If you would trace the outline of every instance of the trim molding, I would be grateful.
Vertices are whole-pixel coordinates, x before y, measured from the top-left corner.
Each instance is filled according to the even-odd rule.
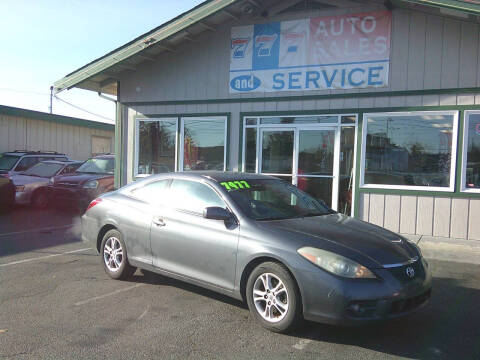
[[[156,105],[177,105],[200,104],[213,104],[236,103],[272,102],[291,101],[319,100],[332,99],[358,98],[379,97],[410,96],[441,95],[480,94],[480,87],[472,87],[470,88],[457,88],[435,89],[413,90],[388,91],[339,93],[333,94],[303,95],[266,97],[253,97],[245,98],[241,97],[229,98],[205,99],[175,100],[155,101],[133,102],[123,102],[124,105],[129,106]]]

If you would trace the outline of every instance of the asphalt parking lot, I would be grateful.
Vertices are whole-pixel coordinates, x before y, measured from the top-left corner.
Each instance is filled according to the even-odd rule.
[[[308,322],[297,333],[288,335],[273,334],[258,326],[242,303],[206,290],[157,275],[137,271],[130,281],[113,281],[106,275],[95,252],[79,240],[79,216],[63,211],[46,210],[42,212],[24,208],[0,216],[0,359],[66,359],[87,358],[148,359],[152,358],[193,359],[299,359],[336,358],[374,359],[397,358],[422,359],[480,359],[480,266],[450,262],[430,261],[435,276],[433,297],[430,306],[409,317],[365,328],[337,328]]]

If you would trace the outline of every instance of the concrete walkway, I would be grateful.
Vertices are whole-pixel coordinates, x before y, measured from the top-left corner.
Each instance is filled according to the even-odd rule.
[[[410,240],[415,242],[420,247],[425,258],[430,259],[466,263],[480,265],[480,241],[476,240],[470,240],[451,238],[446,238],[429,236],[413,235],[401,234],[405,237]]]

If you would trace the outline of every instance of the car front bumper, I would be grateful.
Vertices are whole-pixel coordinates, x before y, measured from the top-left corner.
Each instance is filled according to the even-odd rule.
[[[374,269],[378,279],[359,279],[359,280],[339,278],[320,269],[316,271],[307,271],[303,270],[295,274],[302,294],[304,319],[334,325],[351,326],[364,325],[403,316],[420,309],[428,303],[431,295],[432,281],[430,272],[423,259],[417,261],[418,275],[412,279],[402,276],[405,266],[394,269]]]
[[[19,191],[15,192],[15,204],[22,205],[26,204],[30,204],[31,200],[31,191],[24,191],[18,192]]]

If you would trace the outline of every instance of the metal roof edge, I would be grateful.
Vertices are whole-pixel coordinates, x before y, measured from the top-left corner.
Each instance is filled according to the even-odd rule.
[[[450,0],[400,0],[404,2],[441,8],[445,8],[462,12],[475,15],[480,15],[480,3],[476,2],[476,3],[470,1]]]
[[[170,36],[195,23],[232,4],[239,0],[208,0],[201,4],[173,19],[150,31],[140,36],[128,43],[78,69],[59,80],[54,83],[54,91],[57,93],[70,88],[98,73],[138,53],[152,45],[161,41]]]
[[[26,109],[0,105],[0,115],[16,116],[46,121],[59,123],[85,127],[101,129],[101,130],[114,131],[115,125],[96,121],[72,117],[42,112]]]

